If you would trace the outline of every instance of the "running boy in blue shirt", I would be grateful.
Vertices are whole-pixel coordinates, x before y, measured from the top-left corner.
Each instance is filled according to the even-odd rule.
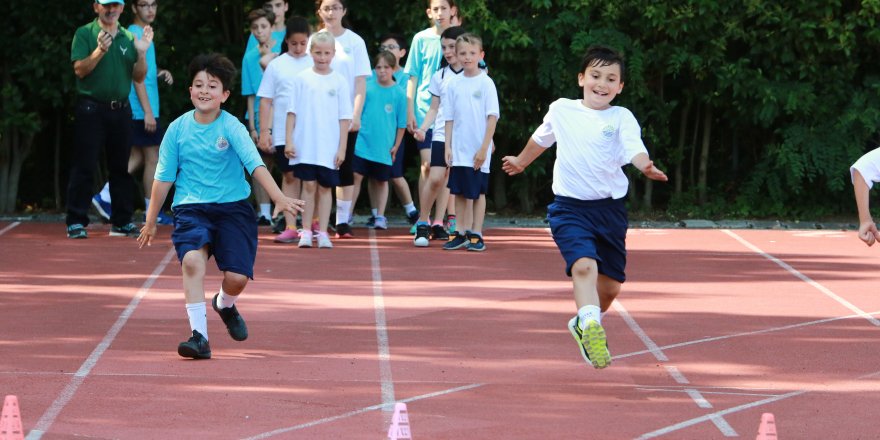
[[[206,309],[203,284],[207,261],[213,255],[224,276],[219,293],[213,297],[211,305],[221,317],[233,339],[243,342],[248,336],[247,327],[234,305],[238,297],[252,277],[257,245],[257,225],[249,202],[250,188],[244,174],[244,169],[266,190],[275,204],[275,213],[302,211],[303,201],[285,197],[264,165],[253,142],[243,124],[220,107],[230,96],[230,87],[235,74],[235,66],[225,57],[218,54],[198,55],[189,66],[191,82],[190,97],[195,109],[182,115],[170,124],[160,147],[159,159],[151,195],[151,204],[138,240],[140,246],[149,245],[156,234],[157,215],[172,185],[176,188],[172,207],[176,226],[171,238],[182,266],[184,290],[192,337],[178,346],[179,356],[206,360],[212,356],[208,340]]]
[[[548,208],[548,217],[553,237],[566,262],[566,274],[572,278],[574,297],[578,310],[577,315],[569,321],[568,328],[577,342],[583,358],[596,368],[606,368],[611,362],[601,318],[618,294],[625,279],[627,215],[624,199],[628,189],[628,180],[621,167],[631,163],[647,177],[654,180],[667,181],[667,176],[652,163],[642,140],[640,127],[631,112],[625,108],[609,104],[623,90],[625,75],[624,59],[618,52],[605,47],[590,47],[584,55],[577,81],[583,92],[582,100],[560,99],[551,104],[542,124],[537,129],[519,156],[504,156],[502,169],[510,175],[519,174],[543,152],[556,142],[558,154],[554,164],[552,188],[556,198]]]

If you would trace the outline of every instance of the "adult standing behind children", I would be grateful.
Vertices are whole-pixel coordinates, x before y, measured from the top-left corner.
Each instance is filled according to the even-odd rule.
[[[557,155],[554,163],[552,189],[555,195],[554,202],[548,206],[548,217],[553,237],[566,263],[565,273],[572,278],[577,314],[569,320],[568,327],[584,360],[596,368],[606,368],[611,361],[604,329],[601,324],[602,317],[619,293],[625,278],[626,252],[625,243],[628,224],[625,202],[629,181],[621,167],[631,163],[647,177],[654,180],[667,181],[667,176],[652,163],[641,137],[641,130],[633,114],[625,107],[611,106],[611,102],[623,89],[626,69],[623,57],[616,50],[596,45],[589,48],[583,58],[577,78],[582,91],[582,100],[560,98],[551,104],[542,124],[538,127],[520,154],[503,158],[503,170],[512,175],[519,174],[543,152],[556,144]]]
[[[316,0],[316,10],[322,26],[321,32],[329,32],[334,38],[336,47],[331,67],[333,71],[339,73],[347,80],[353,112],[346,142],[346,152],[344,161],[339,167],[339,182],[336,192],[337,203],[336,210],[336,234],[338,238],[349,238],[353,237],[350,225],[353,207],[352,203],[353,181],[352,161],[366,95],[366,78],[372,75],[369,57],[364,39],[343,25],[343,19],[348,12],[347,0]]]
[[[88,213],[93,193],[93,180],[101,148],[106,151],[112,209],[110,236],[136,236],[139,230],[131,221],[133,209],[133,179],[128,170],[132,134],[131,129],[132,114],[128,98],[132,80],[142,82],[147,72],[146,53],[152,42],[153,32],[151,26],[145,26],[142,38],[137,38],[130,32],[119,27],[118,20],[124,8],[124,0],[97,0],[92,4],[97,19],[76,30],[71,47],[71,60],[76,78],[77,101],[74,110],[74,145],[70,156],[71,164],[67,195],[67,236],[76,240],[87,238]]]
[[[147,71],[143,83],[132,81],[129,99],[132,111],[132,147],[128,164],[128,170],[131,175],[143,168],[142,180],[144,191],[145,210],[149,209],[150,200],[149,196],[158,159],[158,148],[164,134],[164,126],[159,119],[160,109],[158,87],[158,79],[162,78],[169,86],[174,82],[170,71],[157,68],[155,44],[151,44],[146,53]],[[135,21],[127,29],[138,38],[142,38],[145,26],[152,26],[157,15],[158,5],[156,0],[139,0],[131,6]],[[109,221],[112,212],[109,189],[109,182],[105,182],[103,189],[92,198],[92,203],[101,215]],[[158,224],[172,224],[173,219],[160,209],[158,219]]]
[[[310,30],[308,22],[303,17],[292,17],[287,23],[284,43],[281,55],[270,62],[265,71],[257,93],[260,98],[260,127],[259,148],[264,153],[273,154],[276,165],[282,173],[282,190],[287,197],[300,198],[301,181],[294,175],[292,166],[284,155],[287,112],[297,75],[313,65],[312,57],[306,51]],[[295,243],[298,239],[296,216],[285,212],[284,217],[284,228],[274,240],[278,243]]]
[[[257,228],[248,199],[251,189],[244,175],[246,170],[257,183],[265,188],[275,203],[275,211],[299,212],[304,202],[285,197],[262,162],[255,146],[245,128],[235,117],[221,109],[221,105],[228,99],[236,68],[224,55],[198,55],[189,65],[190,99],[194,108],[171,123],[161,145],[159,161],[151,194],[154,201],[147,213],[138,241],[140,246],[150,245],[157,232],[156,223],[158,211],[174,184],[176,189],[173,202],[176,227],[171,238],[181,264],[186,305],[192,336],[177,347],[179,356],[206,360],[212,356],[208,339],[204,283],[207,261],[214,255],[218,268],[224,273],[220,289],[211,301],[212,307],[220,316],[233,340],[242,341],[248,338],[247,327],[235,304],[252,275],[257,248]]]

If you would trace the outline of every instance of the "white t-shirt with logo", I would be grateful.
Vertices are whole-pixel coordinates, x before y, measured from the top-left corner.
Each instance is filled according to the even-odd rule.
[[[428,90],[432,97],[436,97],[440,98],[440,103],[432,130],[432,142],[445,142],[445,119],[443,116],[443,98],[449,82],[458,75],[462,74],[462,70],[457,71],[453,70],[451,66],[447,65],[440,69],[432,75]]]
[[[295,78],[300,73],[304,70],[313,67],[312,57],[307,54],[296,59],[288,53],[277,57],[270,62],[264,72],[257,94],[260,98],[271,98],[273,102],[272,136],[273,146],[285,146],[285,132],[287,112]]]
[[[444,120],[453,122],[452,150],[453,158],[452,166],[460,166],[473,167],[474,163],[473,158],[481,147],[485,136],[488,116],[493,115],[500,119],[500,112],[497,92],[494,82],[484,71],[478,75],[471,78],[461,73],[450,80],[446,88],[446,94],[441,99]],[[490,159],[493,147],[490,142],[486,159],[480,169],[484,173],[490,173]]]
[[[296,115],[293,138],[297,156],[289,160],[290,165],[309,164],[335,169],[335,157],[340,145],[340,130],[339,121],[352,119],[352,103],[349,97],[348,83],[341,75],[333,71],[325,75],[318,74],[311,68],[299,73],[294,81],[293,93],[289,103],[288,112]]]
[[[369,57],[364,40],[358,35],[350,30],[346,29],[344,33],[338,37],[334,35],[335,43],[335,53],[330,65],[331,69],[340,74],[347,80],[350,94],[350,98],[353,104],[355,94],[354,83],[357,76],[371,77],[372,71]],[[308,51],[311,52],[311,47],[312,39],[310,36],[308,44]],[[328,32],[325,29],[318,32]]]
[[[641,137],[641,129],[633,114],[625,107],[613,106],[603,110],[595,110],[585,107],[582,101],[562,98],[551,104],[542,124],[535,131],[531,138],[539,145],[547,149],[556,143],[557,148],[552,187],[554,194],[581,200],[619,199],[627,194],[628,180],[621,167],[630,163],[638,153],[648,153]]]

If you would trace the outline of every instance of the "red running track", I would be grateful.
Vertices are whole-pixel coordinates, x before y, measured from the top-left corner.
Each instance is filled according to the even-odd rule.
[[[604,320],[614,360],[611,367],[597,371],[583,363],[565,324],[575,310],[561,257],[545,229],[489,229],[485,253],[414,248],[405,230],[376,231],[355,228],[356,240],[336,240],[334,250],[304,249],[272,243],[269,231],[262,228],[255,277],[238,304],[249,325],[250,339],[240,343],[230,340],[217,315],[209,310],[209,332],[214,358],[207,361],[184,360],[176,355],[176,347],[189,333],[181,290],[180,270],[164,227],[155,246],[138,251],[134,240],[107,237],[107,226],[92,226],[88,241],[66,240],[62,224],[0,223],[0,395],[17,394],[28,439],[119,438],[384,439],[394,401],[407,402],[415,439],[458,439],[633,438],[706,439],[756,436],[762,412],[774,413],[780,439],[828,438],[877,439],[876,417],[880,412],[880,356],[876,347],[880,312],[876,252],[857,241],[853,232],[764,230],[630,230],[628,278],[619,302]],[[220,275],[212,266],[205,286],[216,290]]]

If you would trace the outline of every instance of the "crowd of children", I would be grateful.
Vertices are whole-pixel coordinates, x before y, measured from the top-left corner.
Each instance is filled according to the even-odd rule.
[[[189,67],[190,97],[194,108],[163,129],[158,121],[157,77],[171,84],[171,74],[155,67],[155,55],[148,54],[147,82],[131,86],[141,110],[135,113],[135,127],[143,133],[141,160],[150,174],[146,219],[137,241],[142,246],[151,244],[163,219],[162,205],[174,185],[172,240],[183,270],[183,283],[192,336],[177,348],[181,357],[210,359],[204,291],[205,266],[212,255],[224,278],[211,303],[234,340],[243,341],[249,334],[235,303],[253,274],[258,224],[275,223],[276,243],[295,244],[300,248],[332,248],[331,226],[337,239],[351,238],[353,211],[365,178],[371,213],[368,227],[387,229],[386,207],[392,185],[413,228],[413,246],[428,247],[431,240],[443,241],[442,250],[486,251],[483,230],[494,132],[500,116],[498,92],[485,66],[483,39],[463,29],[455,0],[428,0],[426,13],[432,25],[416,34],[408,47],[402,35],[382,35],[371,67],[365,40],[343,24],[349,10],[346,0],[317,0],[314,7],[320,26],[314,34],[304,17],[286,18],[287,0],[270,0],[247,16],[251,32],[241,65],[241,93],[248,105],[240,120],[220,108],[230,95],[236,67],[221,54],[199,55]],[[588,50],[576,79],[583,90],[582,100],[560,99],[554,103],[520,155],[503,157],[501,169],[512,175],[520,173],[547,148],[557,145],[553,187],[556,199],[547,209],[551,230],[571,278],[577,313],[567,324],[585,360],[596,368],[605,368],[611,360],[601,319],[624,283],[627,179],[620,167],[631,163],[650,179],[666,180],[666,175],[653,165],[642,142],[639,126],[631,112],[610,102],[624,89],[625,61],[615,50],[599,47]],[[404,176],[405,148],[419,149],[418,210]],[[135,33],[155,20],[156,2],[135,5]],[[257,214],[249,201],[252,192],[245,171],[254,183]],[[269,167],[276,167],[282,178],[279,188]],[[866,242],[880,235],[865,227]],[[335,222],[330,223],[335,199]]]

